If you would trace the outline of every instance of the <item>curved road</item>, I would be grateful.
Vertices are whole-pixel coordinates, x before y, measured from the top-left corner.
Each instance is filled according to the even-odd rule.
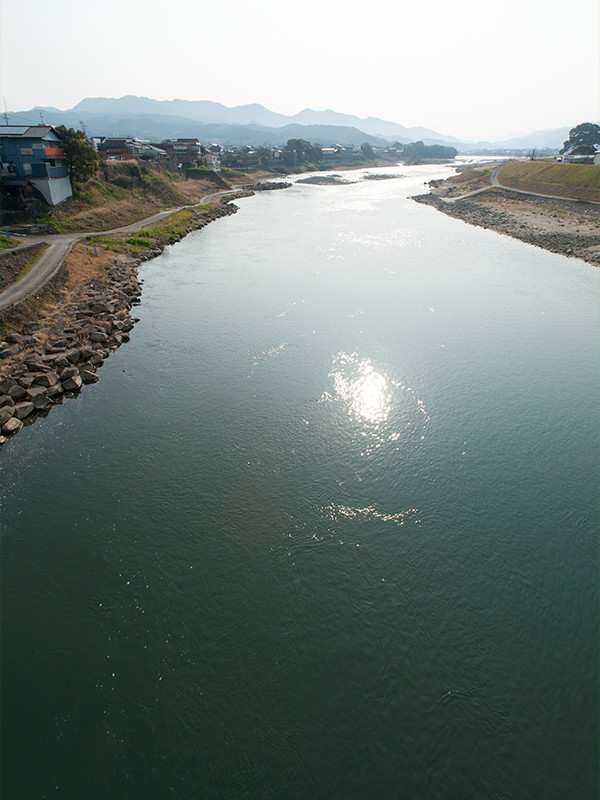
[[[576,198],[544,194],[523,190],[517,189],[500,183],[497,176],[499,171],[503,165],[501,164],[490,173],[491,187],[489,185],[454,198],[441,198],[444,202],[451,203],[488,191],[492,187],[499,188],[508,191],[529,196],[558,200],[565,200],[573,202],[589,202],[597,205],[598,201],[587,201],[577,200]]]
[[[0,294],[0,310],[4,309],[21,301],[38,290],[57,273],[66,257],[75,243],[79,240],[94,235],[106,235],[123,232],[133,232],[173,214],[180,210],[211,202],[215,197],[235,193],[240,189],[234,188],[229,190],[218,191],[202,197],[197,204],[191,204],[161,212],[129,225],[107,231],[52,235],[50,246],[20,280],[10,286]],[[39,236],[27,237],[27,243],[13,250],[18,250],[36,243],[47,242],[49,237]]]

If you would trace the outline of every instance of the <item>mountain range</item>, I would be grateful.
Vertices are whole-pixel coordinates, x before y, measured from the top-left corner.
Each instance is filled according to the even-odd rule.
[[[202,141],[233,145],[248,144],[254,146],[265,144],[283,145],[291,138],[303,138],[327,147],[336,143],[357,145],[365,142],[383,146],[395,141],[406,143],[421,140],[426,144],[452,145],[462,152],[489,149],[560,148],[568,135],[569,128],[539,131],[524,136],[493,142],[475,142],[465,141],[422,127],[410,127],[373,117],[363,118],[330,110],[318,111],[308,108],[292,116],[274,112],[259,104],[253,104],[230,107],[214,101],[160,100],[130,95],[119,98],[86,98],[71,109],[63,110],[52,107],[35,107],[31,110],[9,114],[12,124],[39,124],[41,118],[47,124],[79,128],[85,126],[89,135],[102,136],[130,136],[157,141],[167,138],[197,137]]]

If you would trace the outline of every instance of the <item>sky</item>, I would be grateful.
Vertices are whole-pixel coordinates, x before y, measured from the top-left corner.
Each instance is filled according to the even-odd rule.
[[[65,111],[86,97],[119,97],[130,94],[160,99],[212,100],[230,106],[258,103],[283,114],[294,114],[307,107],[386,119],[409,127],[422,126],[466,140],[498,140],[523,133],[599,121],[600,73],[599,44],[600,17],[598,0],[506,0],[491,4],[475,0],[391,1],[377,4],[315,0],[287,3],[277,0],[228,0],[203,4],[197,0],[108,0],[90,4],[77,0],[0,0],[0,88],[3,111],[24,111],[36,106],[53,106]]]

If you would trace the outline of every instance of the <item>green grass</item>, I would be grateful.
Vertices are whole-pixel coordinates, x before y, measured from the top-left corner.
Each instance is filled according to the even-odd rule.
[[[87,242],[91,245],[101,246],[112,252],[137,255],[144,249],[155,243],[167,244],[175,242],[190,230],[189,224],[193,216],[192,211],[184,208],[152,226],[144,228],[132,235],[124,238],[118,234],[110,235],[100,235],[87,237]]]
[[[15,242],[8,236],[5,234],[0,234],[0,249],[4,249],[11,248],[16,246]]]
[[[166,205],[176,206],[185,204],[189,202],[187,198],[173,187],[168,181],[156,174],[147,174],[142,176],[142,188],[144,192],[158,199]]]
[[[16,280],[20,280],[31,268],[37,261],[41,256],[51,245],[46,242],[43,247],[37,252],[28,264],[24,268],[18,276]]]
[[[502,166],[498,174],[498,180],[507,187],[544,194],[573,198],[577,200],[600,201],[600,165],[568,164],[550,162],[526,162],[512,161]]]

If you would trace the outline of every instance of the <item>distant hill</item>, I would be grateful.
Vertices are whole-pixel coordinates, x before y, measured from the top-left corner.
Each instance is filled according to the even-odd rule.
[[[161,141],[168,138],[196,138],[205,143],[213,142],[222,145],[242,145],[259,146],[268,143],[272,145],[285,145],[290,138],[302,138],[323,146],[330,146],[335,144],[358,145],[366,142],[375,146],[386,146],[390,143],[385,139],[367,134],[355,128],[345,126],[288,124],[277,128],[257,124],[203,123],[184,117],[143,114],[99,114],[90,115],[83,109],[62,112],[44,108],[42,112],[46,124],[80,128],[83,122],[89,135],[100,136],[129,136],[152,141]],[[15,124],[25,124],[28,118],[32,124],[39,124],[39,108],[15,115]]]
[[[569,130],[578,122],[571,126],[550,130],[542,130],[533,132],[533,133],[501,141],[496,143],[499,147],[514,148],[535,148],[540,149],[547,148],[558,149],[562,147],[565,140],[569,138]]]
[[[369,143],[373,145],[385,145],[390,141],[411,142],[421,138],[426,144],[453,143],[458,140],[425,128],[408,128],[401,125],[372,117],[362,119],[354,115],[342,114],[331,110],[317,111],[308,108],[292,116],[276,113],[259,104],[230,107],[212,101],[192,101],[179,99],[163,101],[129,95],[119,98],[87,97],[71,109],[62,111],[52,107],[36,108],[14,114],[15,122],[39,122],[40,110],[46,123],[80,127],[83,121],[92,135],[129,135],[152,139],[194,136],[224,144],[285,144],[288,138],[307,138],[324,145]]]
[[[395,141],[406,143],[421,140],[427,145],[437,144],[454,146],[461,152],[474,152],[478,150],[548,148],[559,149],[568,135],[569,128],[541,131],[500,141],[465,141],[421,127],[409,127],[373,117],[363,118],[330,110],[319,111],[307,108],[293,116],[273,112],[259,104],[229,107],[217,102],[202,100],[194,101],[179,99],[159,101],[149,98],[130,95],[119,98],[86,98],[69,110],[61,111],[53,107],[36,108],[8,115],[15,124],[39,124],[41,111],[46,123],[79,128],[84,122],[89,134],[101,136],[122,136],[129,135],[151,140],[182,137],[196,137],[205,142],[214,142],[224,145],[248,144],[254,146],[269,143],[274,145],[285,144],[289,138],[303,138],[325,146],[338,143],[383,145]],[[570,127],[581,122],[576,119]]]
[[[397,140],[404,143],[422,140],[426,143],[456,142],[460,141],[454,137],[441,134],[430,129],[419,127],[408,128],[397,123],[386,121],[375,117],[361,118],[353,115],[343,114],[331,110],[323,111],[317,111],[307,108],[292,117],[292,121],[305,125],[315,124],[338,125],[345,125],[355,127],[367,133],[391,140]]]

